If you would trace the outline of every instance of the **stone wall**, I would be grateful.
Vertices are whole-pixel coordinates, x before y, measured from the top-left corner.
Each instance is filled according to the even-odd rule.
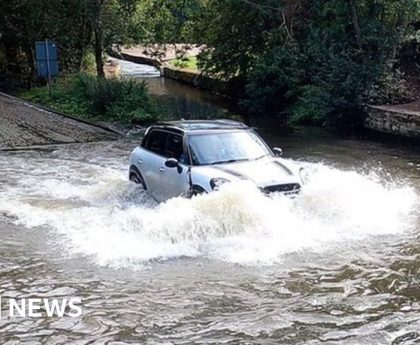
[[[161,68],[162,75],[166,77],[210,92],[225,95],[229,94],[228,86],[225,82],[205,76],[198,72],[182,69],[178,69],[169,65],[165,64]]]
[[[365,127],[377,131],[387,133],[394,134],[411,138],[420,139],[420,112],[403,111],[405,112],[395,110],[391,107],[369,106],[368,111],[368,115],[365,121]]]
[[[118,59],[122,59],[136,63],[141,64],[150,65],[159,68],[161,67],[162,63],[161,61],[155,58],[145,56],[141,55],[136,55],[118,52],[112,51],[108,53],[110,54],[109,55],[114,57]]]

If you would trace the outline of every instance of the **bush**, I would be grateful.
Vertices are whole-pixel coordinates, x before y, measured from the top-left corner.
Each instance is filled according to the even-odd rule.
[[[248,78],[245,89],[245,96],[241,103],[241,105],[252,113],[261,114],[268,114],[279,113],[284,111],[286,105],[291,102],[291,98],[295,96],[293,92],[302,76],[302,73],[298,66],[299,62],[298,46],[290,45],[282,47],[274,47],[263,56],[255,65]]]
[[[349,131],[362,126],[365,115],[363,109],[366,97],[366,89],[371,85],[375,75],[377,67],[364,63],[362,58],[358,58],[359,52],[350,50],[346,51],[337,51],[332,47],[324,51],[324,54],[319,54],[314,64],[316,69],[311,76],[308,83],[297,89],[298,100],[292,104],[292,121],[306,124],[323,125],[339,129],[345,131]]]
[[[407,24],[412,20],[418,21],[419,0],[346,1],[338,0],[286,1],[272,1],[208,0],[207,9],[198,31],[206,39],[202,41],[209,47],[202,55],[201,64],[205,72],[228,79],[237,78],[244,81],[245,92],[238,95],[246,109],[252,112],[280,115],[287,114],[286,109],[291,110],[292,121],[323,125],[346,130],[353,130],[363,125],[365,107],[368,100],[369,91],[395,56],[407,31]],[[397,83],[393,89],[380,87],[376,93],[386,93],[379,98],[402,98],[396,92],[401,83]],[[407,63],[414,66],[412,59],[415,55],[410,48]]]
[[[39,103],[47,106],[53,109],[64,113],[94,120],[113,121],[118,121],[124,123],[143,124],[156,120],[157,116],[157,111],[156,106],[148,93],[146,82],[140,82],[132,79],[122,80],[100,78],[83,73],[77,75],[66,78],[58,79],[52,87],[52,94],[50,95],[46,87],[35,88],[30,91],[20,94],[20,96],[35,103]]]
[[[69,77],[65,78],[61,78],[55,81],[51,87],[52,91],[50,95],[46,86],[34,88],[28,91],[18,93],[19,96],[34,103],[40,104],[48,107],[54,110],[67,114],[83,118],[92,118],[88,105],[82,94],[75,92],[74,87],[74,77]]]
[[[369,91],[368,96],[368,100],[370,104],[383,105],[391,105],[396,104],[407,103],[415,99],[415,95],[409,87],[405,78],[404,74],[398,70],[394,70],[390,69],[380,77],[378,81],[373,85]]]
[[[82,60],[82,71],[92,75],[95,75],[97,71],[96,70],[96,64],[95,57],[93,53],[89,51],[89,52],[83,55]]]
[[[328,100],[329,96],[328,92],[324,89],[320,87],[311,85],[308,85],[302,88],[302,94],[297,101],[291,108],[291,124],[324,125],[326,118],[326,114],[330,113],[333,110]]]

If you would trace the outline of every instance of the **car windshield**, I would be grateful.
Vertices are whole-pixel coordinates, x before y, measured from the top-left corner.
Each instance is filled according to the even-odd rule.
[[[191,135],[188,140],[192,158],[194,165],[204,165],[228,163],[232,162],[253,160],[261,158],[271,154],[267,147],[257,134],[252,131],[239,131],[235,132],[222,132],[205,134]]]

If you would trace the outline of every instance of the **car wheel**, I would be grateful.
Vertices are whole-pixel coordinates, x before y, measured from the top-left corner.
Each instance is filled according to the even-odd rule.
[[[203,188],[199,186],[193,186],[191,190],[190,189],[189,197],[192,198],[190,197],[201,195],[207,193],[204,189],[205,188]]]
[[[131,182],[135,182],[133,183],[138,184],[142,185],[142,186],[146,191],[146,186],[143,179],[137,174],[133,172],[133,173],[130,174],[130,178],[129,178]]]

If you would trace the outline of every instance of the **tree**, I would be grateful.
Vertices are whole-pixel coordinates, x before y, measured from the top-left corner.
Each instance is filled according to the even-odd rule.
[[[308,25],[301,45],[306,65],[314,66],[307,73],[298,101],[293,108],[293,113],[297,118],[301,117],[304,109],[304,120],[310,120],[311,116],[328,125],[346,128],[358,126],[362,124],[364,114],[363,110],[369,96],[369,91],[384,73],[388,72],[396,56],[396,52],[407,28],[408,22],[417,2],[410,0],[396,1],[350,0],[346,3],[336,0],[315,0],[312,5],[310,25]]]
[[[9,66],[16,66],[21,73],[28,69],[28,81],[30,85],[35,79],[35,59],[34,55],[35,41],[47,39],[57,40],[59,44],[61,69],[72,70],[79,68],[85,50],[90,41],[90,28],[86,20],[86,9],[85,2],[80,0],[72,0],[66,1],[54,0],[50,1],[44,0],[19,0],[4,3],[0,16],[0,30],[3,34],[1,40],[4,45]],[[21,60],[22,54],[25,58],[25,63]]]
[[[93,43],[96,66],[98,76],[103,77],[104,73],[103,52],[111,49],[113,44],[124,42],[125,43],[130,42],[130,34],[132,30],[131,26],[135,25],[133,20],[138,4],[138,0],[88,0],[88,6],[89,18],[93,32],[94,39]]]
[[[175,43],[197,43],[193,34],[196,25],[201,21],[204,8],[204,4],[202,0],[150,0],[141,2],[137,16],[137,26],[142,32],[142,38],[143,42],[152,43],[168,44]]]
[[[209,74],[226,79],[241,79],[244,86],[239,95],[245,108],[257,112],[278,114],[287,109],[295,120],[342,127],[358,126],[363,121],[363,108],[367,101],[370,89],[388,69],[395,59],[408,26],[419,6],[417,0],[345,0],[299,0],[295,1],[287,0],[209,0],[201,23],[197,27],[197,36],[210,47],[202,57],[202,66]]]
[[[43,40],[48,38],[57,42],[59,50],[60,68],[63,72],[75,72],[81,69],[83,58],[91,46],[95,54],[98,75],[103,76],[103,52],[111,47],[113,43],[124,42],[129,42],[135,29],[134,18],[139,0],[18,0],[4,3],[0,16],[0,32],[2,32],[1,42],[9,65],[19,66],[18,74],[28,69],[28,80],[30,84],[35,80],[35,62],[34,53],[35,41]]]

